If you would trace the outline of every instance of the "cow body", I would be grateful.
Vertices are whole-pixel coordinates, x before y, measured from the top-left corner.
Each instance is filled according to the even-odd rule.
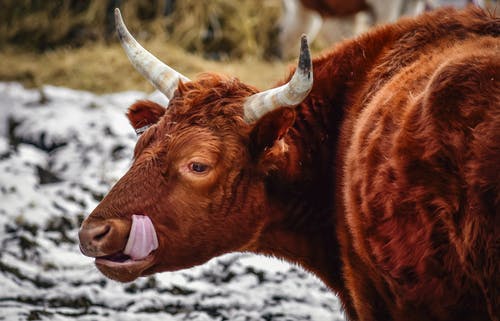
[[[340,297],[349,320],[499,320],[500,310],[500,87],[500,20],[472,6],[464,11],[445,9],[376,29],[352,41],[343,42],[313,62],[314,83],[310,94],[295,108],[277,108],[250,124],[243,121],[242,104],[256,90],[233,79],[208,74],[193,82],[181,83],[167,110],[153,103],[141,101],[130,108],[129,117],[134,127],[153,125],[139,138],[132,167],[82,225],[80,235],[82,252],[98,258],[97,267],[109,277],[128,282],[142,275],[194,266],[222,253],[244,251],[276,256],[299,264],[317,275]],[[123,249],[133,213],[150,216],[158,234],[159,248],[146,259],[125,266],[109,256]]]
[[[370,320],[479,320],[498,319],[500,287],[498,274],[500,265],[499,239],[500,127],[500,91],[499,83],[500,59],[499,42],[495,38],[467,36],[462,40],[458,40],[466,29],[444,33],[450,21],[436,20],[436,28],[444,32],[434,40],[429,30],[416,28],[410,39],[400,38],[391,47],[388,61],[382,58],[378,66],[387,66],[382,70],[372,70],[370,85],[363,93],[353,95],[362,101],[349,105],[361,107],[351,109],[342,128],[343,160],[343,202],[346,226],[336,232],[344,237],[342,257],[349,288],[356,288],[353,299],[359,315],[370,314],[369,309],[377,311]],[[490,316],[483,310],[478,306],[489,307]],[[487,25],[479,26],[479,30],[488,30]],[[379,306],[388,307],[384,315]]]

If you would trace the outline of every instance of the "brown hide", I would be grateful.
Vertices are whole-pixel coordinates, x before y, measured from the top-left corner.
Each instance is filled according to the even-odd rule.
[[[352,41],[345,41],[314,61],[314,86],[308,97],[295,109],[283,108],[269,113],[251,125],[243,121],[243,101],[257,90],[234,79],[206,74],[192,82],[181,83],[167,109],[152,103],[140,102],[130,108],[129,117],[134,127],[153,125],[139,138],[132,167],[84,222],[80,234],[82,252],[97,259],[97,266],[106,275],[116,280],[127,281],[156,272],[176,270],[202,263],[219,254],[236,251],[246,251],[277,256],[299,264],[318,276],[340,297],[349,320],[499,320],[500,310],[500,44],[500,20],[476,7],[459,11],[447,8],[378,28]],[[132,214],[145,214],[153,221],[159,240],[159,248],[142,261],[127,263],[114,262],[108,255],[124,250]]]

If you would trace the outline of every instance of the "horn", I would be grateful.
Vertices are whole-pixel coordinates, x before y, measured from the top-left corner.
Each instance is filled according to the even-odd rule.
[[[174,92],[178,85],[179,80],[186,82],[190,81],[189,79],[162,62],[140,45],[129,32],[124,23],[119,9],[115,7],[115,20],[116,28],[121,44],[133,66],[149,81],[170,100]]]
[[[282,86],[261,92],[248,97],[244,104],[244,114],[245,120],[249,123],[257,120],[265,114],[275,109],[282,107],[288,107],[295,106],[303,101],[312,89],[313,81],[313,75],[311,58],[306,35],[302,35],[300,53],[297,67],[290,81]]]

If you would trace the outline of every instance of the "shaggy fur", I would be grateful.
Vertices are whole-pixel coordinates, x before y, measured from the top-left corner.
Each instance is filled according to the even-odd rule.
[[[138,140],[133,166],[84,222],[80,234],[82,252],[99,259],[96,266],[106,275],[119,281],[129,281],[143,275],[193,266],[220,254],[235,251],[247,251],[280,257],[299,264],[317,275],[340,297],[349,320],[499,320],[500,310],[500,66],[500,19],[472,6],[462,11],[447,8],[378,28],[363,36],[343,43],[314,61],[314,86],[308,97],[296,109],[282,108],[271,112],[252,124],[244,123],[242,106],[245,98],[257,91],[234,79],[208,74],[180,86],[167,109],[150,102],[139,102],[130,108],[128,116],[134,128],[152,125]],[[122,251],[126,241],[132,213],[148,215],[154,223],[160,245],[147,260],[127,264],[112,262],[101,257]]]

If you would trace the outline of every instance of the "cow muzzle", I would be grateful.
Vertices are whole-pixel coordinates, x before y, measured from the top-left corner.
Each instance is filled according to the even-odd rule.
[[[140,260],[148,256],[150,253],[158,248],[158,241],[154,226],[149,217],[140,215],[133,215],[131,224],[124,220],[113,219],[98,221],[84,222],[79,232],[80,248],[84,255],[97,258],[109,256],[118,253],[128,257],[133,260]]]
[[[153,224],[149,217],[140,215],[132,215],[132,221],[120,219],[95,220],[85,221],[82,226],[79,232],[80,244],[80,248],[83,254],[95,258],[95,263],[99,270],[107,276],[118,281],[127,282],[132,280],[141,275],[143,271],[151,266],[154,261],[154,252],[158,247],[158,241],[155,229]]]
[[[124,220],[113,219],[103,220],[87,220],[82,225],[79,232],[80,248],[83,254],[90,257],[98,257],[108,255],[123,249],[127,241],[130,228],[130,223]]]

